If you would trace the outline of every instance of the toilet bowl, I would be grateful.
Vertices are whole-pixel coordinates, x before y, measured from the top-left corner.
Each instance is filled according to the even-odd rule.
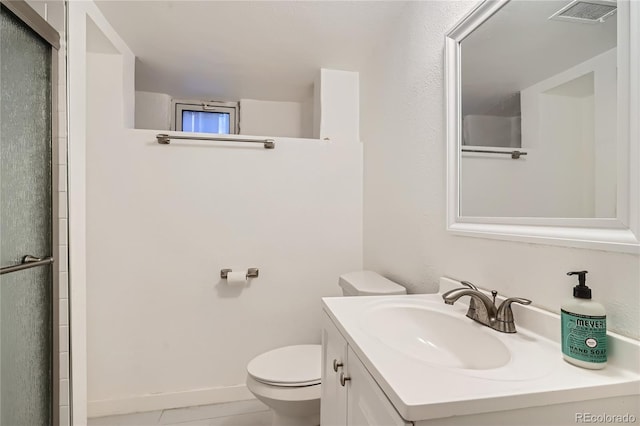
[[[285,426],[316,426],[320,424],[321,364],[321,345],[299,345],[279,348],[262,354],[253,359],[247,366],[247,387],[257,398],[271,408],[273,417],[272,425]]]
[[[297,345],[278,348],[262,354],[250,361],[247,367],[247,388],[261,401],[272,409],[272,426],[318,426],[320,422],[321,372],[322,358],[320,345]],[[357,271],[340,276],[339,283],[345,296],[357,296],[406,294],[405,288],[371,271]]]

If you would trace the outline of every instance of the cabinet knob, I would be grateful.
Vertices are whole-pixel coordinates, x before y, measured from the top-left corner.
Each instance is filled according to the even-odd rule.
[[[346,384],[346,382],[351,380],[351,378],[345,375],[343,371],[340,375],[340,384],[344,387]]]
[[[338,368],[343,367],[343,363],[338,361],[339,360],[335,359],[333,361],[333,368],[334,372],[337,372],[338,370]]]

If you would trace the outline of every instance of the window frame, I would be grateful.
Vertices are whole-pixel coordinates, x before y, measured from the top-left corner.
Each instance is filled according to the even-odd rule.
[[[171,130],[178,131],[183,131],[182,121],[183,111],[214,112],[229,114],[229,134],[239,134],[239,102],[215,101],[189,100],[180,100],[172,99],[172,103]]]

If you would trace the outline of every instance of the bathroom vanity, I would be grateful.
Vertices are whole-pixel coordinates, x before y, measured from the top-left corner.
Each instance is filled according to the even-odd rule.
[[[412,424],[403,419],[397,412],[359,358],[333,323],[328,315],[323,315],[323,333],[321,418],[322,425],[353,425],[372,424],[401,426]]]
[[[515,425],[574,424],[591,415],[640,417],[640,373],[638,363],[640,347],[637,341],[609,333],[608,338],[610,353],[608,366],[603,370],[585,370],[564,362],[560,350],[559,319],[557,315],[529,306],[513,307],[518,333],[500,333],[467,318],[463,298],[453,306],[444,305],[440,294],[398,296],[324,298],[321,422],[323,426],[350,425],[454,425],[505,424]],[[440,284],[441,292],[461,286],[459,282],[443,278]]]

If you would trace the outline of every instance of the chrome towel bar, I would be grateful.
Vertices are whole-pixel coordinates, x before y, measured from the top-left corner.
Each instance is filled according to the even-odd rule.
[[[52,257],[39,258],[29,255],[25,255],[22,259],[20,264],[4,267],[0,268],[0,275],[27,269],[40,266],[47,265],[54,263],[54,258]]]
[[[503,151],[489,150],[469,149],[463,148],[461,152],[483,153],[499,154],[503,154],[510,155],[512,159],[518,159],[522,156],[527,154],[527,152],[520,151],[516,150],[512,151]]]
[[[256,143],[262,143],[265,149],[275,149],[275,139],[259,139],[237,138],[213,137],[189,136],[183,136],[163,134],[157,134],[156,136],[158,144],[170,144],[170,140],[174,139],[175,140],[179,139],[184,140],[197,140],[216,141],[233,142]]]

